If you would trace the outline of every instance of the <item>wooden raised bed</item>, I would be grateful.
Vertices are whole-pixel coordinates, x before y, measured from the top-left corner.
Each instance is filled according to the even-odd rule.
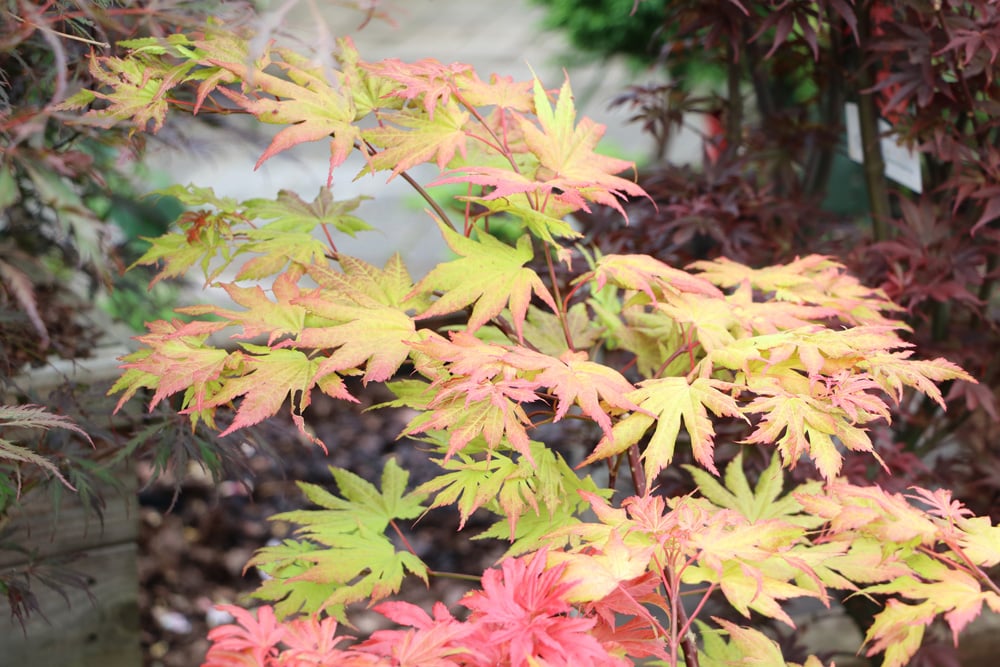
[[[57,592],[33,580],[31,588],[44,615],[33,613],[22,628],[16,618],[0,620],[0,664],[27,667],[139,667],[142,663],[139,635],[137,548],[138,522],[135,475],[123,466],[116,476],[122,489],[98,488],[105,504],[103,524],[93,511],[83,507],[75,493],[65,492],[60,508],[53,508],[50,494],[46,490],[25,498],[8,519],[3,540],[35,552],[37,557],[65,559],[66,567],[86,578],[90,591],[68,586]],[[124,352],[119,348],[103,351],[94,359],[77,360],[67,367],[42,369],[19,384],[42,394],[67,378],[94,384],[106,382],[118,373],[114,359]],[[22,567],[29,561],[23,553],[0,549],[0,570]]]

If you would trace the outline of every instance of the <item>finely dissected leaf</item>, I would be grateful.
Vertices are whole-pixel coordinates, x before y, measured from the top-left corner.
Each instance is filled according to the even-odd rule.
[[[689,435],[696,460],[711,471],[717,472],[712,457],[715,432],[712,422],[708,416],[709,409],[717,416],[743,417],[740,409],[733,398],[722,390],[728,387],[726,383],[706,378],[697,378],[690,382],[681,376],[642,381],[637,389],[625,397],[640,406],[640,411],[633,412],[614,425],[611,437],[604,437],[586,461],[588,463],[620,453],[638,442],[649,428],[655,423],[655,430],[643,454],[646,481],[651,485],[656,476],[672,459],[682,421]]]
[[[515,249],[487,235],[481,235],[479,241],[464,237],[438,221],[438,225],[448,245],[461,258],[437,265],[414,289],[413,294],[441,290],[444,294],[416,318],[421,319],[454,312],[475,303],[467,325],[469,331],[475,331],[509,307],[519,336],[521,336],[523,324],[533,292],[554,311],[558,310],[553,298],[536,273],[524,265],[534,257],[529,236],[520,238]]]
[[[22,429],[40,429],[61,428],[76,432],[89,441],[91,437],[67,417],[51,413],[41,406],[27,404],[25,405],[0,405],[0,433],[9,428]],[[6,438],[0,437],[0,459],[4,459],[36,465],[54,476],[69,489],[75,490],[72,484],[67,480],[53,461],[33,451]]]

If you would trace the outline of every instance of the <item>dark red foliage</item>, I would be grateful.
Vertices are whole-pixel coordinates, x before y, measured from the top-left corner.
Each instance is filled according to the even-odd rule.
[[[1000,4],[992,0],[840,0],[731,3],[687,0],[667,5],[661,34],[670,36],[662,63],[675,76],[670,86],[631,89],[615,101],[636,111],[634,117],[652,134],[661,156],[673,130],[686,120],[708,118],[704,165],[699,168],[660,163],[645,170],[638,179],[654,201],[633,201],[628,208],[632,226],[624,226],[619,215],[599,210],[580,218],[585,232],[605,252],[646,252],[677,265],[722,255],[761,267],[813,251],[837,256],[868,284],[879,286],[902,307],[920,356],[942,355],[968,369],[982,384],[957,384],[947,390],[947,413],[931,402],[904,402],[878,443],[891,466],[908,478],[917,474],[961,489],[972,507],[995,513],[1000,481],[994,443],[998,432],[996,394],[1000,386],[1000,312],[995,285],[1000,274],[1000,158]],[[864,153],[870,172],[854,167],[861,187],[844,195],[844,102],[869,108],[889,122],[899,143],[917,151],[922,168],[923,193],[912,192],[881,175],[874,140]],[[705,87],[683,78],[693,72],[718,82],[722,95],[705,95]],[[875,479],[876,472],[858,469],[854,476]]]

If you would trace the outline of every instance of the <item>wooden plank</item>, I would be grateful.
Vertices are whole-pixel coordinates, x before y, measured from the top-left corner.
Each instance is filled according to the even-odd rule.
[[[139,620],[137,574],[137,548],[134,542],[95,549],[72,564],[73,569],[86,575],[92,583],[93,601],[81,590],[67,589],[70,605],[57,593],[39,585],[36,594],[48,620],[35,615],[28,621],[26,635],[16,620],[0,621],[0,664],[13,666],[106,667],[139,667],[142,663],[139,635]]]
[[[100,489],[106,502],[103,525],[92,510],[84,508],[71,492],[65,491],[61,508],[54,512],[49,494],[44,491],[26,499],[25,503],[15,509],[10,519],[10,532],[6,535],[5,540],[33,550],[41,557],[64,555],[90,550],[98,547],[137,541],[139,531],[135,477],[132,473],[123,473],[118,476],[124,487],[122,491]],[[0,550],[0,568],[25,563],[25,557],[20,553]]]

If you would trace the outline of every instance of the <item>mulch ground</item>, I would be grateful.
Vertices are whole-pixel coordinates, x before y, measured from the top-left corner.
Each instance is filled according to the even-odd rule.
[[[288,537],[294,526],[267,518],[277,513],[310,507],[294,481],[312,482],[337,491],[329,466],[343,467],[377,484],[385,458],[392,456],[411,473],[411,484],[420,484],[437,469],[413,441],[395,439],[413,414],[399,408],[362,412],[366,406],[389,399],[383,387],[352,388],[362,402],[358,405],[317,396],[307,413],[307,424],[328,447],[328,453],[305,441],[290,422],[269,428],[267,448],[244,446],[251,475],[218,483],[202,470],[194,466],[179,480],[179,493],[175,496],[177,479],[164,476],[147,485],[140,495],[140,601],[144,662],[147,667],[193,667],[200,665],[208,646],[206,634],[212,625],[229,620],[212,609],[218,603],[253,603],[245,597],[259,586],[260,577],[255,568],[243,569],[255,551],[272,541]],[[479,574],[502,554],[501,546],[467,539],[484,527],[471,525],[459,534],[453,513],[438,509],[419,520],[409,538],[414,549],[432,570]],[[437,599],[451,606],[468,590],[468,582],[432,578],[430,589],[417,579],[405,583],[400,597],[428,608]],[[357,628],[350,633],[361,636],[377,628],[380,617],[362,610],[350,618]]]

